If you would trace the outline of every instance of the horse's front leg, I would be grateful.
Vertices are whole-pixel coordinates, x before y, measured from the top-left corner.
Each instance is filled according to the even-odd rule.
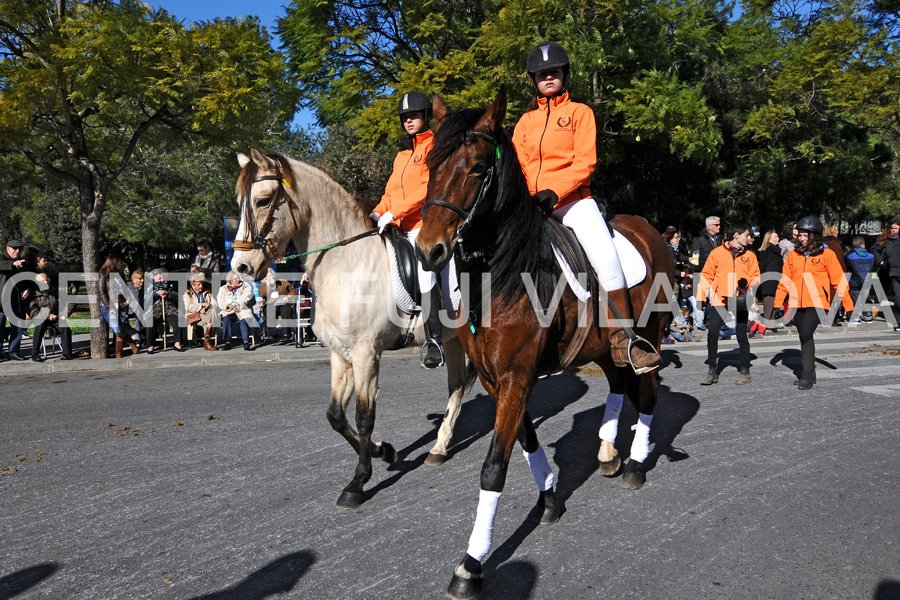
[[[551,524],[557,522],[561,515],[561,507],[557,502],[554,492],[555,477],[553,471],[537,438],[533,422],[526,410],[519,433],[519,442],[523,449],[523,454],[530,468],[539,491],[538,508],[542,511],[538,520],[538,524]]]
[[[623,488],[635,490],[641,488],[646,481],[646,469],[644,463],[650,452],[650,429],[658,396],[658,389],[659,377],[658,372],[651,372],[640,376],[629,382],[628,393],[632,399],[639,413],[629,457],[625,465],[621,484]]]
[[[458,337],[454,337],[445,343],[444,348],[448,379],[449,397],[447,409],[438,432],[437,439],[425,460],[426,465],[440,465],[448,459],[448,451],[456,421],[459,415],[467,374],[464,351]]]
[[[482,559],[487,555],[491,547],[494,523],[499,500],[505,483],[510,458],[525,411],[525,404],[530,389],[520,389],[514,394],[499,395],[491,394],[498,400],[495,426],[489,450],[481,471],[481,486],[475,521],[465,557],[456,567],[447,592],[450,597],[460,600],[476,598],[481,592],[483,581]]]

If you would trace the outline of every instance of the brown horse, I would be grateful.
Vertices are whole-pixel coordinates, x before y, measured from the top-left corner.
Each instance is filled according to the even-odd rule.
[[[541,523],[554,523],[562,512],[553,492],[554,475],[539,443],[526,404],[538,377],[558,370],[563,356],[571,357],[570,343],[579,331],[579,299],[567,286],[554,313],[537,314],[533,304],[537,299],[544,308],[559,300],[559,270],[550,243],[551,225],[533,203],[512,144],[503,126],[506,110],[506,91],[502,91],[486,111],[470,109],[450,113],[436,96],[433,108],[439,124],[428,160],[430,178],[422,228],[417,241],[417,253],[426,268],[438,271],[455,255],[461,281],[474,282],[467,291],[469,320],[457,329],[465,351],[477,369],[482,384],[496,403],[496,420],[488,454],[482,468],[480,500],[466,555],[456,568],[447,594],[455,598],[473,598],[480,593],[482,582],[481,561],[490,549],[494,517],[515,441],[520,441],[538,486]],[[614,476],[622,465],[613,444],[623,397],[627,393],[640,414],[631,455],[625,465],[622,486],[637,490],[646,481],[642,463],[649,451],[649,424],[658,397],[658,371],[637,375],[628,367],[616,368],[611,357],[608,330],[589,323],[587,336],[571,363],[579,366],[593,361],[602,368],[609,381],[610,393],[601,430],[600,468],[603,475]],[[634,331],[658,349],[671,309],[669,301],[675,265],[658,232],[642,218],[620,215],[611,221],[615,231],[632,242],[646,262],[648,277],[628,292],[634,315],[639,315]]]

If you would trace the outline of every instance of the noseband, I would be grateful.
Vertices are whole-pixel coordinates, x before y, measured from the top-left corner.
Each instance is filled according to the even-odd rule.
[[[239,251],[251,251],[258,248],[275,260],[282,260],[280,255],[272,240],[268,238],[272,223],[275,209],[282,198],[286,198],[290,213],[295,226],[295,231],[300,229],[294,211],[294,203],[284,188],[291,187],[287,180],[278,175],[267,175],[254,178],[253,183],[264,181],[279,181],[278,193],[271,203],[265,220],[261,228],[254,235],[251,230],[252,225],[250,221],[252,206],[247,205],[244,217],[247,221],[247,229],[250,234],[247,239],[234,241],[232,247]],[[252,202],[252,196],[247,198],[246,202]],[[252,237],[252,241],[248,238]]]
[[[481,202],[493,184],[495,169],[500,158],[500,148],[498,143],[492,136],[476,131],[471,131],[468,136],[482,139],[492,144],[495,150],[491,164],[486,173],[473,205],[468,211],[456,205],[441,199],[431,199],[426,201],[422,208],[421,215],[424,220],[426,211],[432,205],[448,209],[456,213],[462,220],[455,233],[454,245],[458,247],[464,260],[480,256],[481,252],[466,253],[463,247],[464,236],[470,227]]]

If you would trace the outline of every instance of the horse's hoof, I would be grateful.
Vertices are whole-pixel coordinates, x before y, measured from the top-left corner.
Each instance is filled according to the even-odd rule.
[[[360,492],[351,492],[344,490],[336,502],[337,507],[345,509],[355,509],[365,502],[364,494]]]
[[[379,446],[380,450],[380,454],[378,458],[386,463],[391,464],[398,461],[399,458],[397,453],[393,446],[389,443],[385,442],[380,442]]]
[[[430,466],[436,466],[440,465],[444,463],[448,460],[449,456],[446,454],[436,454],[430,452],[425,459],[424,464]]]
[[[562,513],[561,508],[557,502],[555,496],[554,491],[551,489],[540,493],[540,496],[536,508],[541,512],[540,517],[535,520],[541,525],[546,525],[553,524],[559,521]]]
[[[474,573],[465,568],[466,560],[475,561],[468,556],[454,568],[453,576],[447,590],[448,597],[458,600],[472,600],[478,597],[482,591],[483,581],[483,572]]]
[[[614,477],[618,475],[622,464],[620,457],[617,456],[608,462],[599,462],[599,470],[602,475],[606,477]]]
[[[629,459],[625,465],[621,486],[626,489],[635,490],[640,489],[646,481],[646,477],[644,472],[642,463]]]

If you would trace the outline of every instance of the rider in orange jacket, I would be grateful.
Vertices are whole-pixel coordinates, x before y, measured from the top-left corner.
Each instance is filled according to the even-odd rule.
[[[610,302],[616,306],[625,319],[631,319],[625,276],[607,225],[590,191],[590,179],[596,164],[596,124],[591,107],[570,100],[566,87],[569,74],[569,56],[562,46],[553,42],[544,42],[535,47],[528,56],[526,68],[539,94],[516,125],[513,140],[520,163],[535,201],[541,209],[572,229],[582,246]],[[632,344],[629,358],[629,340],[620,323],[609,312],[611,354],[616,365],[622,367],[631,365],[638,374],[657,368],[662,363],[659,354]]]
[[[796,309],[794,321],[801,345],[802,374],[795,382],[799,390],[808,390],[816,383],[814,331],[821,321],[819,311],[830,309],[833,292],[839,295],[846,311],[852,313],[854,306],[848,291],[848,283],[835,253],[820,241],[824,227],[821,221],[813,216],[806,216],[797,223],[797,246],[785,255],[782,276],[775,297],[775,306],[781,306],[789,296],[788,306]]]
[[[731,225],[726,233],[724,243],[711,251],[702,269],[697,298],[705,298],[711,289],[710,300],[712,307],[709,318],[707,344],[709,373],[701,380],[701,385],[710,385],[718,382],[717,351],[720,329],[726,317],[726,307],[735,311],[735,330],[741,357],[740,374],[735,383],[741,385],[750,383],[750,351],[747,328],[749,317],[749,303],[753,296],[753,290],[760,282],[760,271],[756,255],[748,249],[753,237],[749,227],[743,224],[737,223]]]
[[[396,223],[413,245],[422,225],[421,213],[426,197],[429,174],[426,164],[427,155],[433,145],[434,134],[428,126],[432,110],[431,102],[424,93],[415,91],[402,95],[397,112],[408,137],[404,140],[410,147],[399,152],[394,161],[393,170],[381,200],[369,216],[377,222],[380,233],[390,223]],[[418,278],[422,301],[426,339],[422,365],[431,369],[443,366],[442,329],[439,313],[442,301],[437,274],[423,269],[418,262]]]

